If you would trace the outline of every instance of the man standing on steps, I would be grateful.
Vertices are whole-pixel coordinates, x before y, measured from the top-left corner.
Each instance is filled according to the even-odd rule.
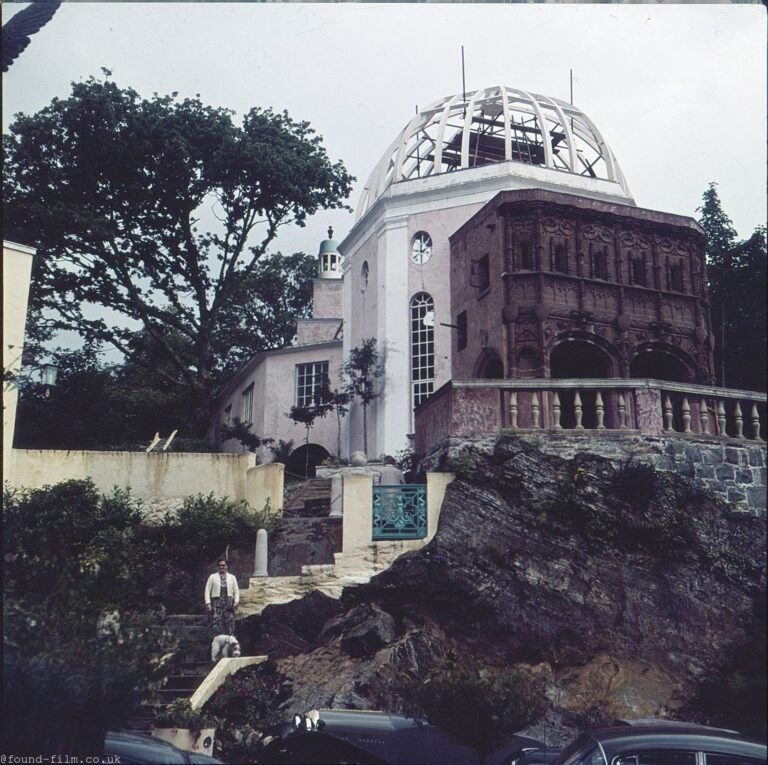
[[[218,573],[211,574],[206,583],[204,597],[207,612],[212,614],[212,623],[211,628],[212,636],[234,634],[234,616],[239,604],[239,590],[236,578],[233,574],[227,572],[227,561],[222,558],[217,561]]]
[[[402,485],[406,483],[403,472],[397,467],[395,459],[391,455],[387,455],[383,458],[384,466],[378,469],[379,479],[378,484],[387,486]]]

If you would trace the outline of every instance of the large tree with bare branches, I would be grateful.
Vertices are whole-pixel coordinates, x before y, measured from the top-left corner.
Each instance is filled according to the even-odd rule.
[[[55,101],[35,115],[17,115],[4,142],[4,236],[34,246],[39,251],[33,271],[32,306],[53,330],[76,330],[88,341],[111,343],[128,357],[149,365],[135,353],[135,332],[143,332],[166,362],[151,365],[152,373],[189,390],[196,402],[199,431],[204,430],[218,374],[227,356],[225,329],[248,296],[247,285],[282,225],[304,225],[306,217],[319,210],[343,207],[352,181],[341,162],[331,163],[318,135],[307,124],[268,109],[251,108],[238,127],[231,111],[204,105],[198,98],[181,100],[175,94],[144,99],[131,89],[119,87],[106,77],[73,84],[70,98]]]

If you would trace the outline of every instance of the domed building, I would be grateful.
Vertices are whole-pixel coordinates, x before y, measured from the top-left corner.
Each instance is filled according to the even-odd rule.
[[[642,295],[636,296],[650,320],[684,324],[683,333],[689,340],[693,329],[709,338],[703,262],[704,235],[692,219],[638,210],[616,158],[595,124],[579,108],[560,100],[507,87],[498,86],[440,99],[415,115],[385,152],[368,179],[357,207],[355,225],[339,246],[344,256],[344,354],[368,337],[376,337],[387,358],[382,396],[369,410],[369,453],[393,453],[405,447],[415,430],[414,409],[454,377],[475,378],[549,377],[552,371],[543,335],[552,330],[535,317],[572,322],[576,311],[583,321],[595,300],[605,304],[607,325],[621,313],[615,298],[588,298],[606,282],[625,283],[633,277],[608,260],[618,257],[617,230],[603,224],[596,242],[588,242],[586,230],[611,216],[635,233],[653,220],[666,244],[657,246],[651,229],[625,246],[644,261],[631,267]],[[514,307],[515,320],[533,315],[533,324],[526,331],[541,334],[541,341],[528,338],[520,349],[511,349],[503,335]],[[561,358],[583,358],[585,364],[569,366],[567,372],[582,371],[595,347],[606,345],[602,339],[561,348]],[[711,378],[711,349],[706,348],[683,374],[690,378]],[[517,223],[499,209],[483,212],[486,205],[508,193],[517,194]],[[363,448],[359,413],[354,408],[347,422],[349,449]],[[660,291],[681,292],[697,292],[668,311],[661,310]],[[629,368],[601,363],[598,371],[622,376]],[[526,272],[525,286],[512,289],[511,272]],[[483,235],[474,230],[470,238],[464,226],[480,219]],[[542,215],[558,236],[540,233]],[[658,253],[671,242],[675,257],[665,260]],[[658,356],[653,371],[680,353]],[[456,352],[468,332],[470,352]],[[569,329],[589,335],[582,321]],[[452,239],[461,228],[461,245]],[[675,283],[668,286],[666,267]],[[678,248],[678,233],[685,243]]]
[[[356,207],[355,223],[340,243],[330,238],[320,245],[313,319],[299,322],[298,346],[275,352],[293,358],[294,403],[301,403],[302,379],[317,379],[309,356],[328,347],[327,372],[333,382],[344,358],[367,338],[375,338],[386,363],[379,396],[367,409],[368,444],[364,443],[363,412],[356,401],[342,424],[341,456],[360,450],[372,458],[415,445],[416,410],[431,411],[426,419],[448,421],[455,399],[445,393],[461,381],[572,378],[655,378],[687,383],[712,383],[712,340],[706,289],[703,231],[693,219],[637,208],[615,155],[593,121],[572,103],[508,87],[497,86],[443,98],[418,112],[399,133],[370,173]],[[496,399],[508,410],[512,396],[499,389],[491,392],[463,430],[480,431],[509,426],[509,414],[482,415]],[[286,406],[280,403],[254,432],[283,439]],[[319,448],[335,453],[337,440],[324,420],[311,433]],[[429,426],[415,446],[420,449],[446,431]],[[560,398],[542,394],[548,418]],[[562,407],[575,407],[574,390],[563,394]],[[228,395],[247,382],[240,373]],[[262,398],[274,401],[276,394],[266,385]],[[618,407],[616,396],[604,406]]]

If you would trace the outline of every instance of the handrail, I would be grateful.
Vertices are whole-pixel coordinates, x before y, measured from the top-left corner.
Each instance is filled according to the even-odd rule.
[[[518,390],[569,390],[577,388],[591,390],[611,388],[615,390],[622,389],[662,389],[666,391],[727,398],[747,399],[768,402],[768,394],[762,392],[659,380],[648,378],[526,378],[522,379],[477,379],[453,380],[448,384],[456,389],[496,388]]]

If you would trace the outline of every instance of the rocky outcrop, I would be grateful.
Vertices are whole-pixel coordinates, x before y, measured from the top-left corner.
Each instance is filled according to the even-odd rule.
[[[366,584],[346,589],[339,602],[316,593],[294,603],[267,607],[260,616],[243,620],[238,628],[245,651],[272,655],[282,682],[290,684],[291,695],[285,714],[315,706],[399,709],[398,678],[425,674],[444,654],[473,655],[492,665],[526,668],[545,680],[551,712],[533,733],[558,741],[597,711],[607,717],[652,716],[681,708],[722,662],[729,649],[743,639],[757,598],[765,594],[765,521],[759,517],[733,512],[688,480],[641,465],[618,467],[606,459],[583,452],[565,460],[512,436],[500,439],[491,450],[467,448],[451,462],[458,479],[448,487],[436,536],[424,549],[400,556],[389,569]]]

